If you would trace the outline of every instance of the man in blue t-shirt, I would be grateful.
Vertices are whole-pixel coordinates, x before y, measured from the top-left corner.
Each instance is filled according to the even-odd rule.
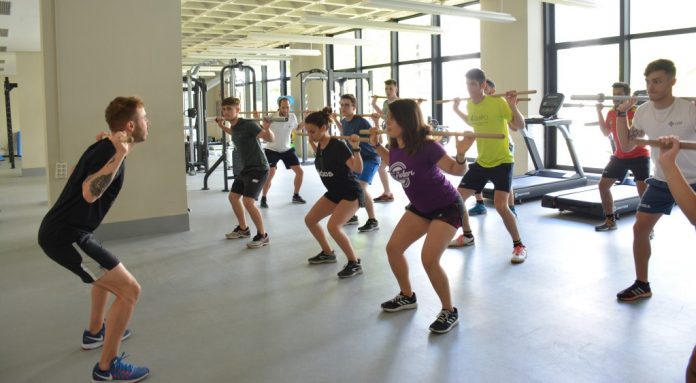
[[[379,226],[374,213],[374,203],[368,191],[368,187],[371,183],[379,167],[381,160],[373,147],[366,142],[360,143],[360,152],[363,162],[363,170],[358,177],[359,182],[364,193],[365,207],[368,214],[368,219],[364,225],[357,228],[361,232],[366,232],[378,230]],[[348,136],[355,134],[365,137],[369,137],[369,134],[359,134],[360,130],[367,130],[371,128],[370,123],[363,117],[356,115],[357,99],[351,94],[346,94],[341,96],[340,101],[340,111],[343,118],[337,121],[337,126],[343,135]],[[358,219],[356,215],[347,222],[347,225],[358,224]]]

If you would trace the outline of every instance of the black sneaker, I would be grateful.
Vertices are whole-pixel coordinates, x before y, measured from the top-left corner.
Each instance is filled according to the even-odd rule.
[[[292,198],[292,203],[295,204],[306,204],[306,201],[298,194],[294,194]]]
[[[232,232],[224,234],[227,239],[233,239],[246,238],[250,237],[250,230],[247,226],[247,229],[241,229],[238,225]]]
[[[337,273],[339,278],[349,278],[357,275],[363,272],[360,258],[356,261],[348,261],[348,262],[341,271]]]
[[[358,225],[359,223],[359,221],[357,215],[355,215],[349,219],[344,225],[344,226],[353,225]]]
[[[263,208],[268,208],[267,200],[268,199],[264,196],[263,195],[260,201],[260,207]]]
[[[363,226],[358,227],[358,231],[361,232],[367,232],[374,231],[379,229],[378,221],[377,220],[373,218],[369,218]]]
[[[649,284],[636,280],[634,284],[624,290],[617,293],[617,299],[623,301],[634,301],[638,299],[651,297],[652,293]]]
[[[435,321],[431,324],[429,328],[431,332],[443,334],[449,332],[452,328],[458,324],[458,311],[456,307],[451,311],[443,309],[438,315]]]
[[[308,259],[308,262],[311,264],[334,263],[337,262],[335,253],[332,250],[330,253],[326,253],[322,250],[320,253],[315,256]]]
[[[395,312],[408,309],[415,309],[417,306],[416,294],[414,292],[411,297],[405,296],[400,292],[396,297],[381,304],[381,308],[385,311],[390,312]]]

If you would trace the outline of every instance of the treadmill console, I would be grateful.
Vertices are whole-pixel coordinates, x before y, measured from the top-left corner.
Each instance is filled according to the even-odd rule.
[[[527,124],[542,123],[546,120],[557,118],[557,114],[563,104],[564,99],[564,95],[561,93],[549,93],[544,96],[541,103],[539,112],[542,117],[536,117],[524,119]]]

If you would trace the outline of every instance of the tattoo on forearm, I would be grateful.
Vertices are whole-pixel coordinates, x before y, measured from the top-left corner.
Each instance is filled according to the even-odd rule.
[[[91,194],[96,197],[101,196],[106,189],[110,184],[112,179],[112,173],[107,173],[109,174],[102,175],[94,178],[90,183],[89,189]]]

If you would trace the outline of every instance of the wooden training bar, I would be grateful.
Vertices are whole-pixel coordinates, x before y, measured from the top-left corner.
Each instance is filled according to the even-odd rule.
[[[286,122],[288,121],[288,117],[271,117],[273,118],[268,118],[267,121],[274,122]],[[257,122],[262,122],[265,120],[262,118],[250,118],[252,119],[245,118],[245,120],[249,120]],[[217,117],[208,117],[207,116],[206,121],[211,122],[217,122]]]
[[[483,138],[498,139],[502,139],[506,136],[504,134],[490,133],[478,133],[469,131],[461,132],[439,131],[433,131],[428,134],[434,136],[453,136],[466,137]],[[371,130],[367,129],[358,130],[360,134],[370,134]],[[377,133],[380,134],[387,134],[386,130],[378,130]]]
[[[397,99],[410,99],[416,101],[428,101],[428,99],[422,98],[404,97],[397,97]],[[388,97],[387,96],[379,95],[374,95],[370,97],[372,97],[380,99],[388,99]]]
[[[535,90],[525,90],[523,91],[519,91],[518,90],[517,95],[524,95],[535,94],[538,92]],[[454,99],[446,99],[442,100],[435,100],[434,103],[437,104],[441,104],[445,103],[454,102]],[[486,96],[493,97],[503,97],[507,94],[505,93],[497,93],[492,95],[488,95]],[[527,98],[518,98],[518,101],[528,101],[531,99]],[[461,101],[466,101],[472,99],[470,98],[460,98]]]
[[[346,136],[340,135],[342,136],[329,136],[332,138],[344,140],[350,140],[350,136]],[[359,141],[362,142],[369,142],[369,138],[365,137],[360,137]],[[301,136],[308,136],[308,134],[304,132],[297,132],[296,135]]]
[[[631,141],[637,145],[643,146],[662,147],[662,146],[659,140],[653,139],[635,138]],[[680,149],[684,149],[695,150],[696,148],[696,142],[690,141],[680,141]]]

